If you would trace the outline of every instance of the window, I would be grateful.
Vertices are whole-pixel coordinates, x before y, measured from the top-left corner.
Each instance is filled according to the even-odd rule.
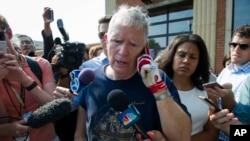
[[[154,47],[150,46],[151,49],[154,48],[154,56],[157,56],[161,51],[161,50],[165,49],[171,39],[175,36],[179,34],[184,34],[184,33],[188,34],[192,33],[192,29],[193,9],[189,8],[185,8],[187,9],[175,10],[174,11],[166,10],[168,11],[159,15],[153,16],[149,18],[149,24],[150,22],[149,31],[149,37],[148,35],[149,40],[154,40],[154,42],[158,45],[160,45],[160,47]]]
[[[233,30],[240,26],[244,24],[250,24],[250,15],[249,17],[250,9],[250,1],[248,0],[234,0],[234,4],[233,17]]]

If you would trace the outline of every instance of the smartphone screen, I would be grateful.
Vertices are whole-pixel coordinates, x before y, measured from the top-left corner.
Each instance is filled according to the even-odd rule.
[[[54,14],[52,9],[49,10],[48,18],[50,21],[54,21]]]
[[[219,112],[221,109],[213,102],[207,98],[202,96],[197,96],[208,104],[214,107],[215,108],[215,112]]]
[[[203,87],[210,88],[215,88],[213,87],[217,86],[222,89],[223,89],[223,87],[215,81],[213,82],[211,82],[203,84]]]
[[[5,52],[3,53],[7,54],[7,45],[6,41],[0,41],[0,51]]]

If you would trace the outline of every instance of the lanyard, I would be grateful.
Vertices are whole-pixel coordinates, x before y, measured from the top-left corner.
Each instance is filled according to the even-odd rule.
[[[3,83],[7,92],[8,95],[10,99],[18,114],[21,116],[21,107],[25,108],[25,90],[23,86],[21,86],[21,95],[17,92],[15,88],[12,87],[8,81],[4,80],[5,83]],[[15,96],[19,102],[20,104],[20,112],[15,105],[11,95],[10,94],[8,89],[6,85],[6,83],[9,85]]]

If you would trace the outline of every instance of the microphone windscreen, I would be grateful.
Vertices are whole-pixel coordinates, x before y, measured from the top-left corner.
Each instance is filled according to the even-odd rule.
[[[81,70],[78,76],[79,80],[82,84],[87,85],[91,83],[95,78],[95,75],[92,69],[88,68],[85,68]]]
[[[71,112],[71,103],[70,99],[66,98],[59,98],[47,103],[36,110],[31,114],[27,121],[28,126],[32,127],[33,128],[39,128],[44,125],[50,122],[56,121],[57,120],[65,116]]]
[[[123,111],[127,109],[129,104],[128,98],[127,97],[123,91],[118,89],[115,89],[113,90],[108,94],[107,101],[111,106],[114,110],[119,111]]]

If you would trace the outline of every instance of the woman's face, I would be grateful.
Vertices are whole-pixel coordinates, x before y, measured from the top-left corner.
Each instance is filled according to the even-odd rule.
[[[199,61],[199,57],[200,55],[199,50],[196,44],[190,42],[186,42],[178,46],[173,59],[173,66],[174,76],[189,77],[194,73],[197,67]]]

